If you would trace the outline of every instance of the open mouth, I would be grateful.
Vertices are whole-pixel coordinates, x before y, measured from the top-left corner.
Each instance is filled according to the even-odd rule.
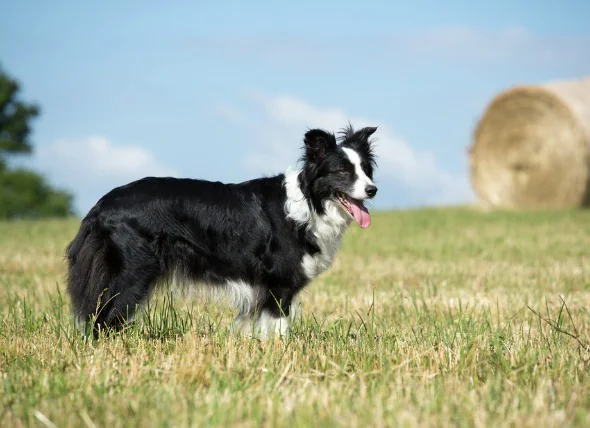
[[[339,201],[348,212],[355,220],[361,228],[368,228],[371,222],[371,218],[369,213],[367,209],[364,205],[362,201],[353,198],[341,192],[337,192],[336,196]]]

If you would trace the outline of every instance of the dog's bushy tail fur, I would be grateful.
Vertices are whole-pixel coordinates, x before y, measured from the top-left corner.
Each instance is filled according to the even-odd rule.
[[[112,296],[108,289],[113,275],[106,260],[108,250],[107,231],[103,230],[96,220],[83,222],[76,236],[67,248],[66,252],[68,264],[68,290],[72,303],[74,315],[79,322],[87,322],[93,319],[98,323],[104,318],[105,309],[108,312],[108,303]]]
[[[115,240],[117,233],[121,234],[124,224],[113,228],[105,227],[98,218],[86,218],[82,223],[79,231],[67,248],[66,253],[68,265],[68,288],[74,314],[80,326],[92,323],[95,331],[101,328],[109,327],[117,329],[132,318],[136,309],[148,295],[155,281],[160,274],[158,261],[149,243],[139,235],[125,230],[126,241]],[[124,248],[116,243],[124,242]],[[127,267],[122,261],[127,260]]]

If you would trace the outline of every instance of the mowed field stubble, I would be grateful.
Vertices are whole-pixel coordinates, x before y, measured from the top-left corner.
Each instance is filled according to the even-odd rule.
[[[584,347],[590,340],[590,211],[527,213],[483,213],[465,207],[374,213],[371,228],[362,231],[353,224],[331,270],[319,277],[301,294],[302,314],[289,338],[263,341],[231,336],[228,330],[234,313],[230,308],[161,294],[126,332],[87,342],[75,331],[65,288],[64,248],[77,231],[78,220],[0,223],[0,425],[6,427],[33,426],[69,427],[188,426],[280,427],[285,426],[582,426],[590,424],[590,352]]]

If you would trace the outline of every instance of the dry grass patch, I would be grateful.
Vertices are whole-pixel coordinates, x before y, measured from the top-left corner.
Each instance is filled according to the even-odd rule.
[[[352,229],[332,270],[310,286],[302,296],[303,314],[289,339],[262,342],[228,335],[232,310],[159,296],[134,326],[119,335],[86,342],[75,331],[64,292],[62,250],[75,233],[76,221],[0,224],[0,274],[0,426],[236,426],[243,427],[274,426],[583,426],[590,423],[590,355],[572,338],[556,329],[567,331],[587,342],[590,337],[590,259],[586,245],[590,240],[590,212],[480,214],[463,208],[375,214],[370,230]],[[542,320],[533,310],[555,325]]]

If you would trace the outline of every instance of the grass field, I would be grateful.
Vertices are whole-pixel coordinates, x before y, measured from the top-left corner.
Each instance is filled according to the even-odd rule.
[[[372,227],[363,231],[353,225],[331,270],[319,278],[302,294],[303,319],[294,326],[292,337],[263,342],[227,335],[233,311],[159,296],[133,328],[113,337],[86,342],[75,332],[65,291],[63,249],[76,232],[77,221],[0,223],[0,426],[86,426],[90,427],[167,426],[343,426],[590,426],[590,354],[578,341],[590,342],[590,212],[523,213],[480,213],[463,207],[374,214]]]

